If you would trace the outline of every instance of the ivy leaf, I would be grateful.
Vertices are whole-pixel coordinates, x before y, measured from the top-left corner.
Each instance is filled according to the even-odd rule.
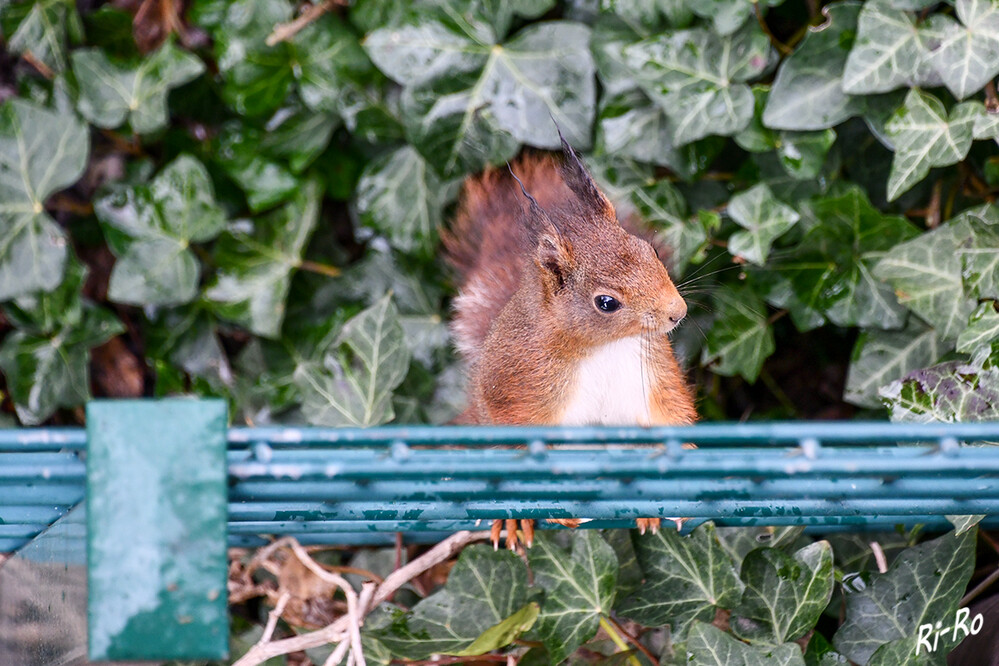
[[[958,250],[962,266],[962,273],[966,288],[978,298],[999,300],[999,207],[987,204],[968,210],[955,218],[947,224],[960,227],[960,235],[964,237]]]
[[[164,168],[151,184],[122,189],[103,196],[95,201],[95,213],[104,225],[124,234],[131,239],[115,264],[110,277],[108,296],[112,301],[138,305],[174,305],[188,302],[196,296],[200,270],[198,262],[189,247],[190,243],[204,242],[217,236],[225,226],[225,216],[216,204],[210,179],[204,166],[192,156],[182,155]]]
[[[38,425],[54,413],[57,408],[82,405],[89,397],[89,351],[122,332],[124,328],[113,314],[81,299],[80,292],[86,276],[86,270],[74,257],[67,265],[65,280],[52,292],[24,296],[5,306],[9,316],[19,328],[8,334],[0,345],[0,367],[7,380],[7,388],[21,423],[25,425]]]
[[[959,536],[973,527],[986,517],[985,515],[949,515],[945,517],[955,526],[955,535]]]
[[[823,25],[809,31],[795,51],[785,59],[778,70],[763,116],[764,125],[774,129],[799,130],[817,130],[832,127],[852,116],[862,112],[862,100],[853,97],[843,91],[843,74],[854,39],[861,2],[844,1],[827,6],[822,11],[827,19]]]
[[[409,348],[413,358],[429,369],[433,368],[436,352],[447,348],[450,340],[447,324],[440,314],[429,314],[427,315],[400,315],[399,321],[404,333],[406,343]]]
[[[246,346],[237,359],[236,390],[244,392],[239,400],[241,409],[250,412],[276,413],[301,404],[303,395],[298,386],[309,375],[320,375],[326,372],[324,360],[328,352],[336,349],[335,345],[347,320],[357,312],[359,308],[337,308],[332,315],[303,321],[291,317],[284,325],[282,338],[278,340],[254,339]]]
[[[291,66],[298,83],[299,94],[307,107],[315,111],[340,111],[342,98],[350,91],[366,82],[372,80],[375,70],[356,37],[346,25],[335,15],[326,13],[295,36],[291,44],[292,57]]]
[[[8,35],[7,46],[10,52],[22,55],[29,54],[35,59],[57,73],[63,72],[67,65],[67,36],[78,40],[82,35],[82,27],[75,3],[70,0],[32,0],[34,1],[5,3],[4,7],[0,8],[0,20],[3,24],[3,32]],[[16,21],[16,29],[11,30],[11,24]]]
[[[237,122],[225,123],[217,137],[213,157],[245,193],[250,211],[257,212],[269,208],[291,197],[299,185],[299,181],[281,164],[264,156],[261,152],[263,137],[261,132]]]
[[[586,26],[566,21],[543,22],[529,26],[505,43],[486,23],[465,18],[459,21],[444,7],[409,13],[400,23],[371,32],[363,42],[368,55],[385,74],[404,86],[403,107],[409,137],[414,146],[445,175],[459,175],[512,157],[521,142],[544,148],[557,148],[559,143],[553,117],[572,146],[581,149],[588,147],[595,106],[594,64],[588,48],[590,33]]]
[[[681,193],[668,180],[661,180],[652,184],[635,187],[630,194],[630,198],[642,219],[656,231],[657,240],[661,241],[672,250],[670,268],[677,275],[683,274],[690,262],[698,257],[707,245],[709,226],[700,216],[690,217],[688,213],[686,204]]]
[[[889,5],[895,8],[913,11],[921,11],[937,4],[937,0],[887,0]]]
[[[788,551],[797,543],[802,536],[804,527],[797,526],[771,527],[721,527],[716,530],[720,543],[725,549],[736,566],[741,569],[743,561],[749,553],[762,547],[775,548]]]
[[[907,94],[903,106],[898,109],[886,125],[887,134],[895,149],[887,190],[888,200],[893,201],[921,180],[928,174],[931,167],[944,166],[957,163],[966,156],[973,140],[972,132],[975,119],[980,113],[980,107],[974,103],[962,103],[953,108],[949,116],[943,105],[936,97],[915,88]]]
[[[290,39],[269,45],[267,40],[276,26],[291,21],[293,7],[287,0],[238,0],[229,5],[223,21],[213,28],[219,69],[223,79],[222,95],[229,105],[242,116],[259,116],[275,111],[286,103],[289,90],[296,82],[299,96],[306,107],[314,111],[341,112],[350,106],[356,106],[365,86],[377,79],[377,73],[352,31],[335,15],[326,12]]]
[[[396,257],[388,246],[371,248],[365,258],[345,270],[342,276],[329,282],[331,289],[345,298],[370,305],[380,300],[388,290],[392,292],[393,300],[403,314],[438,315],[443,292],[437,277],[414,270],[408,270],[401,257]]]
[[[404,252],[429,255],[436,243],[438,228],[443,224],[443,208],[446,202],[442,183],[420,154],[412,147],[404,146],[369,163],[362,174],[356,190],[356,203],[361,223],[386,236],[394,247]]]
[[[191,376],[205,379],[209,385],[218,390],[232,386],[235,378],[217,332],[217,321],[202,303],[190,307],[161,310],[151,321],[146,333],[147,353],[151,358],[169,362]],[[254,381],[265,382],[265,378],[255,374]]]
[[[833,643],[838,651],[857,663],[866,664],[881,645],[899,639],[917,636],[919,625],[941,621],[946,624],[952,621],[973,569],[977,530],[970,530],[957,537],[951,533],[902,551],[885,574],[872,574],[873,580],[863,590],[846,593],[846,619],[833,638]]]
[[[992,139],[999,143],[999,112],[987,112],[983,107],[981,112],[976,119],[973,128],[973,137],[977,140]]]
[[[703,0],[690,5],[690,9],[698,16],[712,21],[714,31],[721,35],[728,35],[739,29],[745,23],[746,19],[753,15],[757,3],[750,0]],[[760,4],[762,8],[768,6],[772,7],[781,4],[784,0],[766,0]]]
[[[686,644],[687,658],[685,663],[707,666],[805,666],[800,647],[796,644],[790,643],[777,646],[749,646],[710,624],[700,621],[693,624]]]
[[[113,313],[87,304],[82,319],[76,328],[61,330],[50,336],[41,336],[22,331],[16,331],[8,335],[0,348],[0,367],[8,379],[8,389],[21,423],[25,425],[39,425],[60,406],[71,407],[83,404],[89,397],[89,350],[103,343],[125,330]]]
[[[690,174],[691,166],[685,155],[673,145],[673,125],[661,108],[653,103],[644,93],[637,89],[631,89],[614,96],[604,95],[598,116],[598,143],[605,152],[643,162],[666,166],[684,174]]]
[[[497,624],[483,632],[468,648],[451,653],[460,656],[470,656],[481,655],[506,646],[510,644],[522,634],[533,626],[539,616],[540,608],[536,602],[529,602],[516,612]]]
[[[537,605],[528,602],[527,570],[519,558],[508,550],[495,551],[488,546],[474,545],[463,550],[443,589],[415,605],[411,613],[396,612],[390,625],[373,631],[373,635],[388,647],[394,656],[410,659],[424,659],[435,653],[441,654],[472,655],[470,648],[482,636],[516,614],[521,617],[516,620],[517,630],[528,626],[532,611],[524,608],[532,606],[537,613]],[[477,648],[487,652],[500,646],[495,638],[487,643],[484,639]],[[494,632],[496,636],[501,633],[512,639],[511,632]]]
[[[753,117],[746,128],[733,136],[734,141],[742,148],[749,152],[769,152],[775,150],[779,142],[778,132],[767,127],[763,124],[762,117],[767,101],[771,86],[758,84],[751,88],[754,98],[754,112]]]
[[[525,19],[533,19],[543,16],[556,5],[556,0],[512,0],[500,3],[486,2],[479,3],[476,9],[481,12],[498,33],[503,34],[507,33],[516,15]]]
[[[961,422],[999,420],[999,368],[993,367],[985,368],[974,362],[951,361],[913,372],[881,389],[880,395],[889,408],[892,421],[937,422]]]
[[[136,133],[145,134],[162,129],[168,121],[167,92],[194,79],[204,71],[204,65],[199,58],[175,46],[168,40],[157,51],[135,62],[111,61],[100,48],[76,50],[71,55],[72,67],[80,89],[77,107],[82,116],[98,127],[109,129],[117,128],[127,120]]]
[[[617,582],[615,589],[615,603],[619,602],[642,587],[644,575],[638,563],[631,537],[630,531],[621,529],[613,529],[600,532],[603,538],[614,551],[618,563]]]
[[[924,645],[920,650],[918,634],[915,634],[891,641],[880,646],[871,657],[865,666],[895,666],[899,664],[913,663],[920,664],[931,664],[935,666],[944,666],[947,662],[945,655],[949,650],[941,646],[938,652],[928,653]]]
[[[610,23],[611,17],[618,17],[622,22],[632,26],[637,30],[646,29],[650,32],[657,32],[666,27],[682,28],[690,25],[694,19],[690,6],[683,0],[608,0],[600,4],[603,11],[599,23]]]
[[[988,347],[995,341],[999,339],[999,312],[996,308],[996,302],[982,302],[975,311],[973,311],[969,319],[968,326],[957,338],[957,351],[975,355],[978,350]]]
[[[89,132],[72,114],[55,113],[22,100],[14,99],[0,107],[0,302],[38,290],[51,291],[61,282],[65,265],[67,241],[61,229],[44,210],[44,203],[51,194],[74,183],[83,174],[89,150]]]
[[[836,139],[835,130],[829,129],[816,132],[802,132],[783,130],[778,131],[767,128],[762,119],[770,88],[766,86],[756,85],[752,90],[755,99],[753,118],[747,127],[733,137],[737,145],[750,152],[765,153],[775,150],[781,166],[788,175],[796,179],[813,179],[817,177],[825,163],[828,152]]]
[[[383,79],[380,83],[359,87],[347,87],[338,103],[338,113],[347,129],[355,138],[372,143],[390,143],[402,139],[405,133],[401,120],[400,102],[397,86],[389,81]]]
[[[716,608],[732,608],[738,603],[743,591],[743,587],[726,552],[719,542],[712,523],[703,523],[687,536],[681,536],[673,530],[664,530],[652,535],[635,536],[633,540],[637,557],[646,578],[644,587],[617,606],[620,613],[646,626],[659,626],[669,623],[674,640],[682,640],[694,620],[710,621],[715,617]]]
[[[266,39],[275,26],[290,21],[293,7],[285,0],[238,0],[229,5],[224,19],[214,30],[216,59],[223,82],[221,91],[224,99],[238,114],[250,116],[258,116],[277,109],[284,101],[293,80],[292,70],[289,64],[289,48],[286,42],[267,47]]]
[[[823,635],[817,631],[814,632],[805,649],[804,658],[805,666],[846,666],[850,663],[847,658],[835,651],[833,647]]]
[[[398,313],[389,293],[382,299],[347,322],[335,344],[328,352],[324,372],[306,373],[295,379],[304,397],[303,412],[311,424],[330,426],[372,426],[391,421],[394,416],[391,399],[393,390],[404,380],[410,364],[411,355],[404,339]]]
[[[546,594],[535,632],[542,640],[553,663],[561,663],[581,645],[591,639],[597,632],[601,615],[609,615],[613,606],[618,575],[618,560],[613,549],[596,530],[577,530],[570,534],[571,553],[557,546],[555,534],[539,533],[532,548],[528,552],[528,560],[537,585],[544,589]]]
[[[883,406],[878,396],[879,389],[911,371],[931,364],[949,349],[935,330],[914,317],[910,317],[907,327],[900,331],[883,331],[875,329],[861,331],[852,353],[843,400],[862,407],[877,408]]]
[[[782,275],[788,278],[796,296],[804,305],[821,313],[838,325],[886,328],[902,327],[907,311],[898,301],[890,286],[882,282],[875,270],[879,260],[900,243],[919,234],[914,226],[903,218],[883,215],[871,205],[860,187],[853,187],[839,195],[820,198],[812,202],[811,212],[819,222],[808,231],[794,251],[779,261],[775,266]]]
[[[624,51],[625,62],[639,84],[665,112],[674,125],[673,142],[678,146],[709,135],[732,135],[745,128],[753,116],[753,94],[745,82],[760,75],[766,68],[770,52],[769,40],[754,23],[730,37],[722,37],[703,29],[672,31],[628,46]]]
[[[204,294],[221,317],[241,324],[257,335],[274,338],[280,331],[292,275],[301,262],[305,248],[318,220],[320,201],[320,187],[313,181],[308,181],[301,186],[294,198],[282,207],[263,217],[234,221],[216,243],[215,254],[218,271],[215,279]]]
[[[602,20],[596,21],[592,27],[591,46],[598,74],[604,93],[604,97],[608,99],[622,94],[640,91],[626,63],[624,49],[642,38],[647,38],[662,31],[663,23],[659,19],[658,8],[649,3],[643,8],[640,3],[614,2],[601,16]],[[623,19],[610,12],[629,15]],[[645,16],[645,18],[632,17],[632,13]]]
[[[713,295],[717,317],[707,335],[701,358],[702,365],[709,366],[713,372],[727,376],[740,375],[751,383],[755,381],[765,360],[775,351],[773,332],[766,316],[766,306],[756,293],[744,286],[737,288],[722,286]]]
[[[962,279],[962,262],[958,253],[962,239],[967,237],[967,227],[959,221],[946,224],[906,242],[896,245],[889,250],[874,268],[874,275],[892,285],[899,301],[934,326],[942,339],[953,340],[963,331],[975,306],[975,300],[966,295]]]
[[[990,0],[956,0],[955,7],[959,22],[944,14],[934,16],[942,33],[939,44],[929,59],[945,85],[959,100],[979,90],[999,73],[999,6]]]
[[[776,548],[759,548],[750,552],[743,561],[741,575],[746,587],[740,604],[733,609],[730,623],[734,634],[748,641],[777,645],[800,638],[813,628],[830,600],[834,584],[832,551],[827,541],[817,541],[790,555]]]
[[[823,131],[811,132],[796,132],[781,130],[777,144],[777,155],[783,168],[791,177],[801,180],[806,180],[818,177],[826,161],[826,157],[837,136],[834,130],[828,129]]]
[[[942,31],[933,29],[938,23],[927,21],[918,27],[912,15],[883,1],[865,2],[858,21],[857,37],[848,58],[843,76],[843,90],[850,94],[858,94],[886,92],[901,87],[925,86],[930,87],[940,85],[941,81],[930,62],[930,46],[942,38]]]
[[[797,329],[801,332],[806,332],[823,325],[826,321],[826,317],[819,311],[803,302],[796,293],[789,278],[774,270],[762,269],[749,271],[753,277],[753,282],[766,302],[775,307],[787,309]]]
[[[792,227],[801,218],[795,210],[776,199],[766,184],[761,183],[732,197],[727,210],[732,219],[747,231],[734,232],[729,240],[728,252],[759,265],[765,264],[773,242]]]
[[[279,109],[267,122],[264,128],[266,132],[261,138],[261,147],[270,155],[287,160],[291,173],[300,174],[326,149],[339,123],[338,118],[334,114],[310,112],[299,105],[292,105]]]

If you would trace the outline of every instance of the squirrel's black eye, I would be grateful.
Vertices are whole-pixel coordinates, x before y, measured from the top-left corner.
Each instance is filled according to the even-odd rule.
[[[621,307],[621,303],[613,297],[605,295],[599,295],[595,297],[595,304],[598,310],[602,312],[609,313],[616,311]]]

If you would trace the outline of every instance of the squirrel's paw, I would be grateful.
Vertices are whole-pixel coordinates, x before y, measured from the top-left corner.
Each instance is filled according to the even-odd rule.
[[[653,534],[657,533],[660,527],[661,522],[659,518],[637,518],[636,523],[639,530],[640,534],[644,535],[648,530]]]
[[[585,521],[584,519],[574,518],[566,518],[560,519],[552,518],[550,519],[546,519],[546,523],[547,522],[558,524],[567,527],[572,528],[576,528]]]
[[[492,522],[490,534],[490,540],[494,547],[494,549],[498,549],[502,531],[506,529],[506,547],[511,550],[516,550],[518,544],[521,540],[521,536],[518,532],[518,521],[522,535],[522,539],[525,546],[530,548],[533,543],[534,533],[534,521],[527,519],[518,520],[512,519],[499,519]]]

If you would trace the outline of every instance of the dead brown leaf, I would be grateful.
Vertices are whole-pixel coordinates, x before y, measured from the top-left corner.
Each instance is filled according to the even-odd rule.
[[[311,571],[294,556],[290,549],[282,549],[276,575],[279,588],[269,594],[271,603],[275,603],[282,593],[288,593],[290,597],[283,614],[285,621],[295,626],[314,628],[319,628],[327,625],[346,612],[346,605],[343,601],[334,599],[337,587],[321,578]]]
[[[142,397],[144,393],[144,364],[128,347],[120,335],[91,351],[91,370],[95,395],[103,397],[126,398]]]
[[[117,0],[114,5],[133,14],[133,36],[138,47],[142,53],[148,53],[159,47],[171,34],[176,33],[184,43],[186,32],[181,19],[183,8],[183,0]]]

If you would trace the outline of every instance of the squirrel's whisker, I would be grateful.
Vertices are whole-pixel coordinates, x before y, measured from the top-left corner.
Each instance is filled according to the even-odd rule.
[[[702,275],[697,276],[680,283],[677,287],[678,290],[682,290],[688,286],[694,284],[714,275],[730,270],[741,268],[741,266],[737,264],[723,267]]]
[[[714,309],[705,303],[703,302],[691,299],[687,299],[688,305],[692,305],[696,308],[705,312],[713,314],[714,313]]]
[[[696,328],[700,334],[702,338],[702,340],[706,341],[706,335],[701,325],[696,319],[691,317],[684,318],[690,321]]]
[[[712,266],[716,262],[724,258],[725,256],[722,252],[712,257],[702,264],[698,265],[691,273],[683,276],[685,279],[680,284],[688,283],[697,277],[701,271],[703,271]]]

